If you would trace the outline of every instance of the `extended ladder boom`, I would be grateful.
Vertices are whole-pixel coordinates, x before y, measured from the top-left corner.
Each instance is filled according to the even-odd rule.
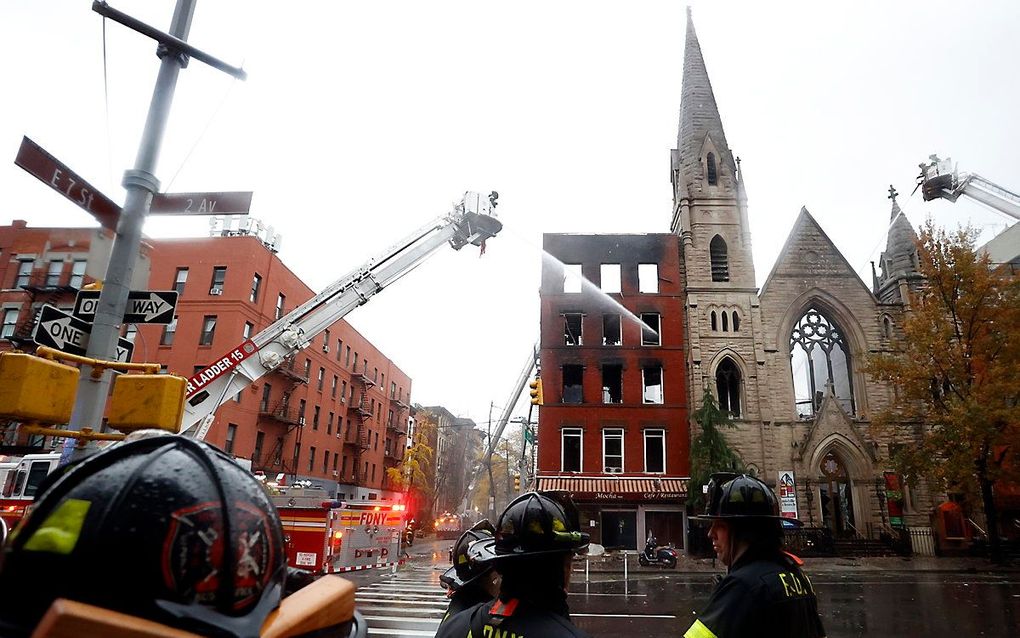
[[[1020,219],[1020,196],[979,175],[972,173],[958,173],[956,167],[949,158],[943,160],[932,154],[929,163],[921,163],[922,174],[918,177],[918,183],[921,187],[923,199],[929,201],[938,198],[942,198],[955,203],[960,195],[965,195],[1015,219]]]
[[[447,242],[456,250],[468,244],[479,245],[500,231],[503,225],[494,217],[495,192],[486,198],[469,192],[451,213],[428,224],[360,267],[352,271],[259,333],[243,342],[189,380],[182,430],[199,439],[204,439],[218,407],[253,382],[274,370],[307,346],[315,336],[331,326],[387,286],[412,270]]]

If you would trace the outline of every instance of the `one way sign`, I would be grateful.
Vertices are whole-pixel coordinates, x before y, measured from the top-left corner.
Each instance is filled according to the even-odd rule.
[[[81,356],[86,356],[92,325],[76,318],[50,305],[43,305],[33,335],[33,339],[37,344],[51,347],[64,352]],[[118,341],[117,356],[117,362],[130,362],[133,350],[133,343],[121,337]]]
[[[179,294],[175,291],[130,291],[128,300],[123,319],[124,323],[147,324],[171,324]],[[79,319],[90,322],[94,320],[99,299],[100,291],[83,290],[78,292],[73,311],[74,316]]]

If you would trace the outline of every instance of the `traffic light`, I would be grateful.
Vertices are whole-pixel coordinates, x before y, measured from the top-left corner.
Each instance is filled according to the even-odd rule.
[[[542,385],[541,379],[536,377],[537,378],[529,383],[530,388],[531,404],[536,405],[543,405],[544,403]]]
[[[514,491],[519,493],[521,485],[520,475],[515,475],[514,478]]]

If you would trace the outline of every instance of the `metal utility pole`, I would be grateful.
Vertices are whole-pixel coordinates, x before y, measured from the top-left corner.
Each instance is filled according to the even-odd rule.
[[[197,0],[177,0],[168,35],[109,7],[105,2],[94,2],[93,10],[159,41],[157,53],[161,62],[133,169],[126,170],[123,181],[126,192],[125,204],[121,212],[109,262],[95,315],[87,352],[89,358],[115,361],[118,341],[129,294],[132,274],[136,264],[144,221],[149,211],[153,195],[159,191],[160,183],[154,175],[179,74],[192,56],[243,80],[244,73],[186,44]],[[113,373],[108,369],[94,375],[92,366],[83,365],[73,413],[67,429],[75,431],[88,427],[100,430]],[[87,451],[76,447],[75,439],[68,438],[65,443],[60,463],[66,463],[74,456],[85,455]]]
[[[492,464],[492,452],[493,448],[492,433],[492,410],[494,405],[490,400],[490,407],[489,418],[487,424],[487,444],[489,452],[486,457],[487,468],[489,480],[489,520],[495,520],[496,515],[495,510],[495,488]]]

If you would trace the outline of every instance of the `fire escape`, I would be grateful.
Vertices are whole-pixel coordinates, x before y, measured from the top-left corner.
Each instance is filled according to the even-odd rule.
[[[368,397],[368,391],[375,383],[363,372],[352,375],[352,383],[359,391],[357,400],[351,402],[347,411],[357,416],[357,425],[351,438],[349,431],[344,441],[344,446],[351,446],[354,450],[355,483],[359,485],[364,485],[368,483],[369,477],[365,468],[362,463],[364,453],[371,448],[371,434],[369,430],[367,420],[373,416]]]
[[[62,275],[52,274],[41,272],[33,272],[28,278],[27,282],[19,282],[20,276],[15,279],[15,287],[25,291],[27,297],[24,302],[20,320],[11,336],[7,338],[17,349],[34,351],[36,345],[32,339],[32,335],[39,315],[43,305],[48,304],[55,306],[66,306],[73,303],[73,295],[77,293],[78,288],[68,285],[61,285]]]
[[[390,448],[386,450],[384,458],[384,466],[396,466],[402,459],[406,445],[401,443],[402,438],[407,437],[407,421],[405,413],[409,409],[409,405],[392,397],[390,403],[391,407],[386,426],[387,434],[392,435]]]
[[[281,399],[272,407],[266,404],[260,405],[259,414],[260,421],[274,425],[276,442],[263,458],[257,458],[253,455],[253,469],[263,469],[267,475],[274,473],[282,473],[296,475],[298,470],[296,459],[287,457],[284,453],[284,446],[289,434],[296,429],[294,444],[300,447],[305,419],[298,408],[291,405],[291,396],[294,389],[301,384],[308,385],[308,378],[296,371],[294,358],[292,356],[288,361],[276,368],[272,374],[290,384],[283,394]]]

